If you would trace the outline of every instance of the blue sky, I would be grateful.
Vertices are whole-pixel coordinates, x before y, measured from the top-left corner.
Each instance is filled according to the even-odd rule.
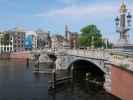
[[[27,28],[30,30],[34,30],[38,28],[42,28],[42,29],[51,31],[54,35],[54,33],[64,34],[64,28],[65,24],[69,25],[69,30],[79,32],[81,27],[85,26],[89,24],[96,24],[100,30],[101,30],[104,37],[109,38],[112,42],[116,41],[119,35],[115,31],[115,27],[114,20],[115,18],[118,14],[121,0],[0,0],[0,29],[8,29],[12,28],[16,26],[22,26]],[[133,1],[131,0],[126,0],[126,4],[127,4],[129,9],[132,13],[133,15]],[[132,41],[133,43],[133,27],[130,32],[130,41]]]

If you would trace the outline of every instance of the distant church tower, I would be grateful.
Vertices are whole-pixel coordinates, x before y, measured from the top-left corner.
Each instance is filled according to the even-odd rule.
[[[130,29],[131,24],[131,20],[132,16],[131,17],[130,11],[129,13],[127,7],[124,2],[123,0],[120,7],[120,13],[119,11],[120,15],[115,19],[116,23],[116,33],[117,31],[120,35],[120,37],[117,44],[119,46],[127,46],[129,43],[129,37],[128,32]]]
[[[68,31],[68,27],[69,26],[65,25],[65,39],[68,40],[69,30]]]

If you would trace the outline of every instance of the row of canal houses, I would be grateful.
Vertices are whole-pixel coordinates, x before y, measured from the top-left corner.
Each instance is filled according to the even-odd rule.
[[[9,30],[3,31],[0,32],[0,53],[11,52],[17,52],[21,51],[37,49],[50,48],[58,49],[61,48],[73,48],[77,46],[77,40],[78,36],[77,33],[71,32],[67,33],[69,34],[69,38],[67,38],[61,35],[57,34],[50,36],[50,32],[49,31],[45,31],[41,29],[37,29],[36,31],[29,31],[21,27],[17,27]]]
[[[40,29],[39,29],[35,31],[28,31],[25,29],[21,27],[17,27],[6,31],[1,31],[0,34],[0,53],[11,52],[16,52],[21,51],[30,50],[38,48],[43,48],[47,46],[49,39],[48,41],[49,37],[48,39],[49,36],[49,33],[44,31]]]

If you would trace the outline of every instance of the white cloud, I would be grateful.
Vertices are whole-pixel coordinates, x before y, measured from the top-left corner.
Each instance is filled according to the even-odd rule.
[[[43,13],[36,15],[39,16],[43,16],[41,17],[46,16],[52,17],[55,16],[65,16],[76,17],[74,16],[81,17],[88,16],[99,15],[100,13],[100,15],[104,14],[102,15],[107,15],[107,16],[113,13],[113,14],[117,12],[115,9],[117,9],[117,6],[109,5],[101,5],[103,4],[99,5],[98,4],[96,5],[90,5],[82,6],[84,5],[80,6],[82,5],[78,6],[71,6],[67,7],[54,10],[50,11],[47,13]]]
[[[92,17],[96,16],[96,17],[100,16],[104,16],[104,17],[108,16],[117,15],[119,10],[119,5],[107,4],[97,4],[93,5],[79,5],[64,7],[66,8],[55,9],[48,12],[38,14],[35,16],[46,17],[44,16],[49,17],[56,17],[54,16],[61,17],[71,17],[78,18],[92,16]],[[130,12],[131,10],[133,14],[133,6],[131,5],[130,6]],[[62,1],[64,0],[60,0]]]
[[[79,0],[57,0],[60,2],[66,4],[71,4],[81,1]]]

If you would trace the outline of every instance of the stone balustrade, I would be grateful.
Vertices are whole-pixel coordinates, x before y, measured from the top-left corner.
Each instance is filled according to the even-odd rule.
[[[131,70],[133,70],[133,55],[131,58],[131,56],[129,57],[130,54],[125,54],[125,52],[120,51],[118,52],[120,53],[115,53],[119,51],[117,50],[109,49],[110,50],[106,49],[83,49],[85,50],[81,49],[53,49],[45,48],[47,49],[35,50],[31,51],[34,52],[39,53],[44,52],[48,52],[58,54],[64,54],[77,56],[90,58],[97,59],[102,59],[106,60],[111,63],[119,66],[127,68]]]
[[[109,56],[106,52],[105,54],[105,51],[99,50],[67,50],[66,53],[70,55],[80,56],[93,58],[98,59],[105,59]]]

